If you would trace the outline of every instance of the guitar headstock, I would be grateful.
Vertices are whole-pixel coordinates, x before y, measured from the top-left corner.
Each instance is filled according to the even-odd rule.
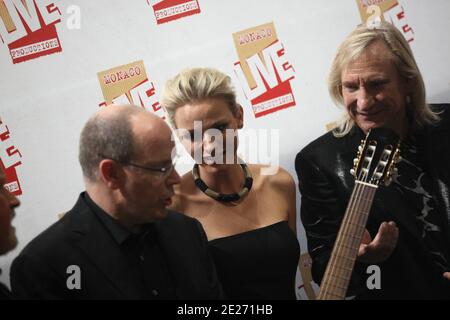
[[[357,156],[354,160],[354,168],[349,172],[359,181],[375,185],[383,184],[388,185],[391,183],[393,176],[397,174],[397,169],[394,165],[400,160],[400,139],[391,129],[380,127],[382,128],[375,128],[370,130],[365,139],[361,141],[361,144],[358,148]]]

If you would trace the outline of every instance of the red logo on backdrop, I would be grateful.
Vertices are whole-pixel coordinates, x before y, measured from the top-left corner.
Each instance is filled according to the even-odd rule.
[[[200,9],[199,4],[197,0],[163,0],[152,6],[153,8],[157,23],[160,24],[168,22],[182,18],[188,16],[200,13]]]
[[[141,60],[109,69],[98,73],[98,78],[103,94],[105,101],[99,104],[102,107],[112,104],[135,104],[147,110],[155,113],[162,118],[166,118],[164,112],[158,100],[154,84],[148,79],[145,67],[144,62]]]
[[[260,117],[286,108],[295,106],[295,98],[293,94],[290,82],[294,77],[294,69],[291,64],[287,61],[284,48],[282,44],[278,39],[273,22],[244,30],[233,34],[234,43],[240,60],[234,64],[234,70],[244,92],[247,98],[251,103],[255,117]]]
[[[385,19],[386,19],[400,30],[404,36],[406,40],[410,43],[414,40],[414,32],[407,20],[403,6],[399,3],[392,7],[384,13]]]
[[[0,166],[5,173],[6,179],[5,188],[9,191],[15,195],[21,195],[22,191],[16,170],[16,167],[22,164],[21,160],[22,156],[20,152],[13,144],[10,137],[10,132],[8,128],[0,117]]]
[[[391,23],[401,31],[407,41],[410,43],[414,40],[414,32],[409,24],[402,4],[400,0],[356,0],[362,21],[364,23],[372,24],[372,20],[377,18],[379,16],[380,19]]]
[[[14,64],[62,51],[60,42],[55,25],[61,21],[60,17],[61,13],[51,0],[0,0],[0,37],[3,43],[7,44],[12,60]]]

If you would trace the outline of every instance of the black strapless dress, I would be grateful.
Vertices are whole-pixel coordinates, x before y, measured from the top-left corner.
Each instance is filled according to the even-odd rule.
[[[218,274],[224,290],[229,299],[296,299],[295,292],[295,278],[300,252],[299,244],[295,234],[289,227],[287,221],[282,221],[271,225],[246,232],[209,241],[209,246],[217,268]]]

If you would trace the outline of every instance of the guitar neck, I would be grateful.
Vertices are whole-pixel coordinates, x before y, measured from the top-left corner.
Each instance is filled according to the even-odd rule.
[[[355,185],[335,242],[332,253],[325,272],[317,299],[320,300],[342,300],[345,298],[359,248],[364,232],[369,214],[373,201],[377,186],[356,180]]]

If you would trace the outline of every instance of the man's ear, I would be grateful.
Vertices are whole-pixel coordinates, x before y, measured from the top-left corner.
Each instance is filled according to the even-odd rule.
[[[242,129],[243,127],[243,109],[241,105],[239,104],[236,106],[238,107],[237,110],[235,117],[236,117],[238,126],[238,129]]]
[[[118,189],[122,185],[123,177],[123,172],[122,167],[116,162],[110,159],[103,159],[99,164],[98,168],[99,173],[99,177],[111,190]]]

